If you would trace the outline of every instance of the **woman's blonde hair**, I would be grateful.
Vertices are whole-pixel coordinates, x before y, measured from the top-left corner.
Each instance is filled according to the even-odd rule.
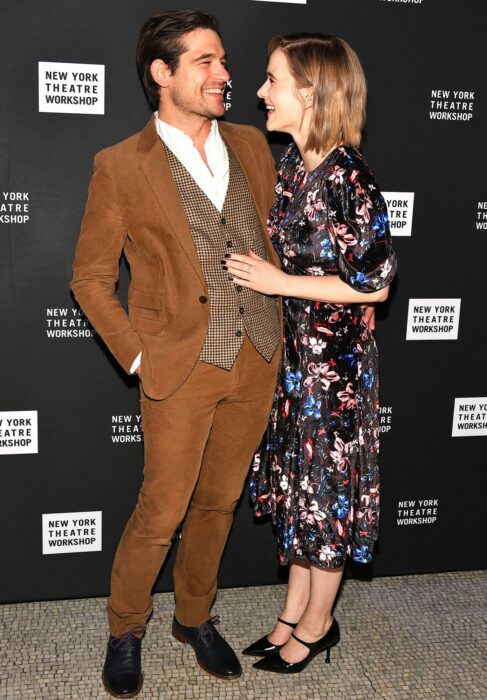
[[[365,120],[365,113],[367,89],[366,81],[362,67],[356,54],[346,41],[339,37],[313,33],[301,33],[277,36],[270,40],[268,48],[269,57],[277,48],[285,54],[291,72],[299,88],[313,88],[313,99],[311,125],[305,149],[319,153],[325,153],[337,144],[359,145]]]

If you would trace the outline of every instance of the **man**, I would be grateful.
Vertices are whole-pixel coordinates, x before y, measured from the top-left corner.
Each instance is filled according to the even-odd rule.
[[[138,69],[150,102],[158,111],[142,131],[97,155],[75,260],[72,290],[84,311],[123,369],[140,375],[145,455],[144,479],[135,510],[127,525],[115,556],[108,607],[110,633],[102,681],[114,697],[134,697],[142,687],[141,642],[152,607],[151,591],[177,527],[185,519],[173,574],[176,604],[172,632],[178,640],[192,645],[200,667],[221,678],[234,678],[242,672],[235,653],[215,628],[208,612],[215,597],[218,567],[251,458],[267,425],[280,357],[280,324],[277,300],[234,285],[222,265],[228,252],[254,252],[278,265],[279,261],[265,234],[265,218],[274,198],[274,163],[265,139],[257,129],[215,121],[224,114],[224,91],[229,77],[216,20],[210,15],[192,11],[169,11],[148,20],[141,30],[137,53]],[[122,251],[131,268],[127,316],[114,292]]]

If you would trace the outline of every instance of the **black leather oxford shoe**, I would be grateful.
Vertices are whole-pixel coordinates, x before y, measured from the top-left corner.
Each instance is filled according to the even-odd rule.
[[[277,645],[270,642],[267,635],[266,635],[244,649],[242,653],[246,655],[255,656],[266,657],[282,648],[285,644]],[[295,629],[298,623],[291,623],[282,619],[283,618],[277,617],[278,621],[294,629]]]
[[[278,651],[267,657],[261,659],[253,665],[255,669],[285,674],[298,673],[305,669],[308,664],[319,654],[326,650],[326,663],[330,663],[330,649],[339,642],[340,636],[339,627],[337,621],[333,619],[331,626],[325,635],[317,641],[313,643],[305,641],[296,636],[293,631],[292,635],[296,640],[309,649],[309,654],[302,661],[294,663],[288,662],[283,659]]]
[[[243,671],[234,651],[216,629],[215,624],[220,620],[215,616],[202,625],[195,627],[189,627],[181,625],[174,616],[172,630],[173,637],[184,644],[189,643],[193,648],[198,663],[203,670],[221,679],[231,679],[239,677]]]
[[[133,698],[140,692],[143,682],[143,676],[141,670],[141,639],[132,632],[128,632],[118,637],[110,635],[107,647],[107,653],[102,678],[105,689],[113,698]],[[144,632],[138,629],[135,632]]]

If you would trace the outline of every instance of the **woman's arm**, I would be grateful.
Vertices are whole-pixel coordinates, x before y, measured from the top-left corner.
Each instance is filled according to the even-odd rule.
[[[319,276],[315,275],[289,275],[251,252],[247,255],[231,254],[226,260],[226,266],[235,284],[247,287],[264,294],[306,299],[334,304],[369,303],[381,302],[387,299],[389,287],[387,286],[377,291],[364,293],[355,291],[351,286],[341,280],[338,275]]]

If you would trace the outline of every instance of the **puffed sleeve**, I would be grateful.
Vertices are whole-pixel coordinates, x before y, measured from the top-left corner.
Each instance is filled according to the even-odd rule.
[[[328,194],[328,230],[339,276],[346,283],[359,292],[365,293],[378,291],[391,283],[396,271],[396,257],[392,247],[386,204],[370,171],[363,161],[349,156],[342,162],[338,162],[332,167],[326,183]]]

